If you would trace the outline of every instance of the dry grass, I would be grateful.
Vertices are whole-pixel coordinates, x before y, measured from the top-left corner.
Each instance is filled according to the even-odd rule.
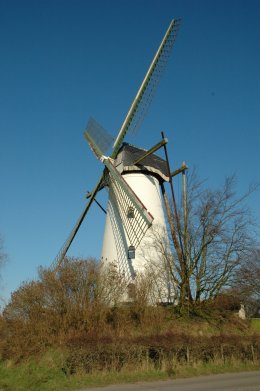
[[[11,300],[0,317],[0,380],[0,387],[19,390],[55,390],[69,388],[78,388],[87,384],[101,385],[96,380],[102,378],[105,384],[111,383],[111,376],[121,382],[131,379],[150,379],[172,377],[179,375],[200,373],[206,368],[214,372],[214,368],[255,367],[260,361],[260,335],[253,332],[249,322],[241,320],[227,308],[221,309],[217,303],[203,303],[199,307],[190,309],[187,317],[180,317],[176,307],[151,306],[141,297],[137,297],[135,302],[127,305],[120,304],[120,279],[114,274],[106,276],[106,287],[101,279],[98,268],[94,261],[79,261],[72,263],[68,262],[57,276],[42,270],[38,280],[23,284],[12,296]]]

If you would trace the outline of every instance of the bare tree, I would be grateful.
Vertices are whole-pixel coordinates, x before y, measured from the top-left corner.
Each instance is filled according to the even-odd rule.
[[[5,252],[4,251],[4,245],[3,240],[0,236],[0,266],[2,266],[5,262],[7,258],[7,256]]]
[[[205,183],[198,180],[195,173],[188,176],[187,193],[187,207],[186,214],[187,218],[185,227],[183,221],[183,206],[179,205],[178,212],[179,218],[182,223],[178,225],[176,221],[176,216],[172,210],[171,215],[171,221],[179,235],[183,251],[180,258],[173,240],[171,244],[173,257],[173,261],[168,258],[167,266],[174,285],[178,290],[178,299],[181,309],[187,304],[191,304],[215,297],[223,287],[230,284],[238,267],[249,255],[254,245],[253,224],[250,211],[246,206],[245,202],[251,193],[256,190],[256,186],[251,187],[243,196],[237,197],[235,190],[235,176],[227,177],[221,189],[213,190],[206,188]]]
[[[235,283],[239,286],[241,291],[249,295],[254,297],[260,301],[260,250],[258,249],[251,253],[249,258],[245,259],[237,273]]]
[[[246,308],[248,315],[260,315],[260,250],[258,249],[251,252],[251,253],[242,263],[236,274],[233,286],[233,288],[246,306]]]
[[[4,245],[3,240],[0,236],[0,268],[4,265],[7,259],[7,256],[5,252],[4,251]],[[1,307],[1,301],[3,305],[4,301],[4,300],[1,294],[0,295],[0,309]],[[2,283],[1,278],[1,273],[0,276],[0,289],[1,287],[1,281]]]

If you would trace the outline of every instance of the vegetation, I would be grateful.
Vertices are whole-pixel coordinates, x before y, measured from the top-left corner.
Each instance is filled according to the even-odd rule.
[[[253,330],[257,333],[260,333],[260,318],[255,318],[251,320],[251,326]]]
[[[206,183],[199,181],[194,173],[187,177],[187,189],[182,204],[176,207],[173,197],[173,208],[167,207],[170,230],[170,248],[165,234],[155,229],[152,233],[154,250],[160,253],[162,261],[161,266],[168,277],[173,288],[179,304],[180,312],[183,316],[192,306],[196,307],[201,301],[213,299],[225,288],[232,286],[239,270],[241,270],[241,281],[246,272],[247,259],[252,259],[256,248],[255,226],[250,212],[244,203],[251,193],[256,190],[257,186],[250,187],[246,194],[238,198],[235,189],[235,177],[228,177],[219,189],[213,190],[206,187]],[[259,283],[255,290],[259,290]],[[154,265],[155,270],[159,267]]]
[[[82,372],[72,376],[67,376],[60,370],[58,352],[52,352],[47,354],[37,361],[33,360],[24,362],[15,366],[11,364],[3,365],[0,364],[0,387],[5,390],[12,391],[53,391],[70,390],[74,391],[84,388],[104,386],[110,384],[146,381],[165,380],[170,378],[187,377],[220,373],[239,371],[258,370],[259,368],[255,364],[245,363],[243,364],[239,363],[214,365],[210,364],[198,365],[191,367],[180,366],[176,368],[175,373],[169,373],[156,370],[144,371],[127,371],[103,373],[99,373],[87,374]]]
[[[177,365],[171,373],[164,371],[152,369],[150,370],[136,370],[115,372],[83,373],[79,371],[77,374],[68,376],[62,371],[59,362],[59,352],[49,352],[38,360],[33,359],[14,366],[10,363],[0,364],[0,387],[5,390],[12,391],[45,391],[78,390],[84,388],[103,386],[110,384],[133,382],[163,380],[171,378],[185,377],[239,371],[260,370],[258,365],[251,363],[245,363],[237,362],[221,364],[212,363],[189,366],[185,366]]]
[[[5,252],[4,251],[4,244],[3,240],[0,235],[0,271],[1,269],[5,263],[7,259],[7,256]],[[2,296],[1,295],[1,289],[0,292],[0,311],[3,304],[4,304],[4,300]],[[2,280],[1,276],[1,272],[0,274],[0,289],[1,287]]]
[[[233,283],[233,290],[240,298],[246,306],[248,314],[253,317],[260,317],[260,251],[259,249],[252,252],[249,257],[244,260],[236,274],[236,277]]]
[[[4,245],[3,240],[0,236],[0,266],[2,266],[6,260],[7,256],[4,251]]]
[[[189,314],[189,318],[180,317],[177,307],[150,306],[144,299],[144,281],[140,281],[140,285],[136,291],[135,301],[127,304],[120,304],[125,291],[119,286],[124,284],[114,269],[100,272],[99,267],[94,260],[67,259],[56,276],[48,270],[40,269],[38,280],[25,283],[15,292],[0,318],[0,387],[9,390],[51,390],[74,389],[92,385],[100,385],[108,383],[192,375],[196,373],[205,373],[214,367],[216,371],[223,371],[223,365],[230,370],[237,368],[249,369],[256,368],[260,360],[260,335],[252,332],[249,322],[240,320],[234,312],[239,307],[235,297],[224,295],[215,299],[202,302]],[[115,305],[108,305],[108,296]]]

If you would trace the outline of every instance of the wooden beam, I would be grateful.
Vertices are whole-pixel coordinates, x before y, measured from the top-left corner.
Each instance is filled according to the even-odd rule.
[[[181,249],[179,244],[174,223],[170,205],[166,195],[165,189],[163,183],[161,183],[161,189],[165,207],[168,221],[172,238],[177,254],[180,264],[181,266],[182,256]]]
[[[176,242],[177,247],[176,250],[179,257],[180,255],[179,261],[182,262],[182,258],[184,258],[184,253],[182,241],[181,232],[181,227],[178,213],[177,208],[177,206],[174,193],[173,183],[171,174],[170,167],[166,145],[164,145],[164,149],[167,166],[168,174],[169,178],[169,182],[171,190],[173,204],[174,210],[174,216],[176,221],[177,229],[177,233],[179,241]],[[162,137],[164,140],[164,134],[165,133],[161,132]]]
[[[186,174],[186,170],[185,168],[182,172],[182,184],[183,202],[183,216],[184,230],[183,234],[184,238],[184,247],[185,259],[187,260],[188,241],[187,234],[187,220],[188,214],[187,216],[188,211],[187,206],[187,193]],[[187,167],[185,164],[185,162],[183,162],[182,165],[182,167]]]
[[[163,140],[158,143],[147,151],[140,157],[133,162],[133,165],[135,165],[139,163],[147,157],[149,156],[168,143],[168,139],[167,138],[163,138]]]
[[[181,168],[178,169],[170,173],[171,177],[173,177],[179,174],[180,173],[181,173],[187,169],[188,169],[188,167],[184,162],[181,167]]]

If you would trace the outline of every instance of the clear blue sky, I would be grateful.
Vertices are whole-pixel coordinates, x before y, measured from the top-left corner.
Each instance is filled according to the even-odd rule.
[[[84,194],[93,187],[103,168],[93,155],[83,137],[83,132],[89,116],[93,116],[111,133],[115,136],[171,19],[182,16],[182,24],[168,65],[149,112],[136,138],[127,137],[126,141],[147,148],[159,141],[162,129],[170,141],[168,145],[172,169],[177,168],[184,159],[191,167],[196,166],[201,177],[208,178],[211,186],[219,186],[225,177],[235,172],[238,178],[238,192],[246,191],[249,183],[259,180],[260,154],[259,126],[260,96],[260,47],[260,2],[256,0],[189,0],[134,0],[130,1],[118,0],[75,1],[57,0],[36,1],[0,0],[0,136],[0,232],[10,259],[2,272],[2,294],[7,298],[22,282],[36,277],[38,265],[50,265],[85,205]],[[99,257],[102,240],[104,216],[94,204],[70,251],[70,255]],[[260,223],[259,192],[250,198],[250,207]],[[97,198],[105,205],[106,191]],[[176,192],[181,192],[177,181]]]

